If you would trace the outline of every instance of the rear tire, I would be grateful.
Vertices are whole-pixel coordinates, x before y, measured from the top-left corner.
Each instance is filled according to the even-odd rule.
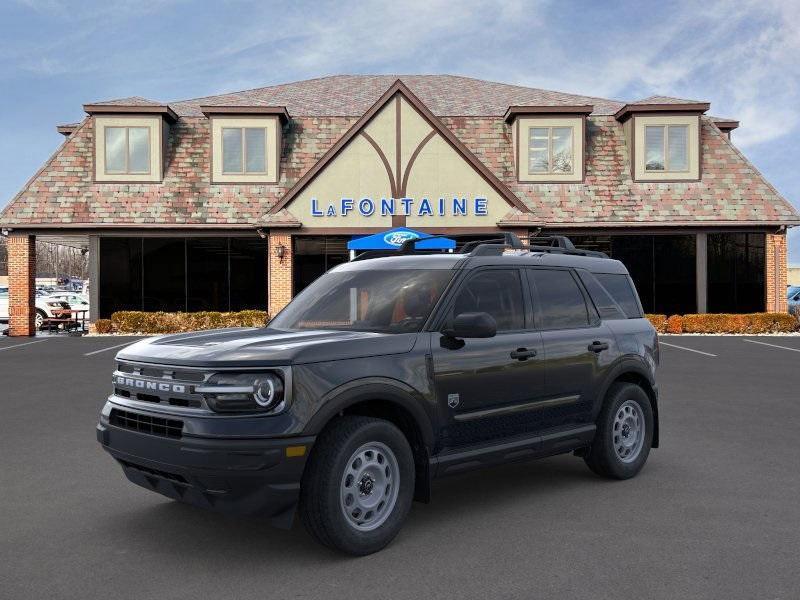
[[[402,432],[389,421],[363,416],[344,416],[331,424],[318,438],[302,478],[299,511],[307,530],[322,544],[352,555],[366,555],[379,551],[391,542],[399,531],[409,512],[413,498],[415,471],[413,455],[408,442]]]
[[[648,395],[640,386],[630,383],[615,383],[610,388],[596,423],[597,429],[595,437],[584,460],[591,470],[601,476],[617,479],[627,479],[635,476],[642,468],[647,460],[652,443],[653,431],[653,414]]]
[[[35,326],[36,330],[41,330],[44,324],[44,321],[47,317],[45,312],[40,309],[35,309]]]

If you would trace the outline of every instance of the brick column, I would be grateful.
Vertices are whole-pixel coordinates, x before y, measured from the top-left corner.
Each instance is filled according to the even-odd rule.
[[[268,284],[268,310],[271,317],[277,314],[292,298],[293,275],[292,270],[292,237],[290,233],[283,231],[270,231],[268,246],[268,269],[269,273]],[[284,254],[282,259],[278,257],[278,249],[282,245]]]
[[[765,249],[765,309],[769,312],[788,312],[788,307],[786,294],[787,282],[787,246],[785,233],[778,234],[766,234]]]
[[[9,306],[9,336],[35,336],[35,287],[36,265],[35,236],[30,235],[12,234],[8,236]]]

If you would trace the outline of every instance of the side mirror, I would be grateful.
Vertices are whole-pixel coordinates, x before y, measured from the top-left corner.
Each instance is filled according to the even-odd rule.
[[[453,321],[452,326],[442,331],[443,335],[453,338],[490,338],[495,336],[497,331],[497,325],[495,319],[487,313],[483,312],[466,312],[457,315]]]

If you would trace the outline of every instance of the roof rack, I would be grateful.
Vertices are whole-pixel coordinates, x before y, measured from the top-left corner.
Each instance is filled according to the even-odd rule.
[[[549,253],[604,258],[609,258],[605,253],[597,251],[577,249],[568,237],[559,235],[547,236],[531,236],[525,239],[527,245],[516,235],[511,232],[502,232],[502,237],[468,241],[462,247],[459,253],[472,256],[481,256],[500,255],[509,250],[527,251],[533,253]],[[414,254],[437,254],[439,250],[419,249],[415,247],[418,242],[432,239],[451,238],[473,236],[469,234],[458,234],[456,235],[432,235],[409,239],[404,241],[398,251],[390,250],[379,250],[365,252],[352,260],[355,261],[390,256]]]

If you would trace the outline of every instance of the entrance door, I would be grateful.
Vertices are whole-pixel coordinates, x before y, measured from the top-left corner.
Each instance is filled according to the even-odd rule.
[[[448,324],[459,314],[467,312],[486,312],[497,322],[497,336],[484,339],[466,339],[454,344],[452,339],[440,334],[432,335],[433,372],[437,398],[446,424],[444,435],[446,446],[458,446],[536,430],[535,410],[532,405],[544,391],[544,376],[541,335],[532,329],[530,299],[518,268],[486,268],[470,273],[456,292],[447,310],[444,322]]]

